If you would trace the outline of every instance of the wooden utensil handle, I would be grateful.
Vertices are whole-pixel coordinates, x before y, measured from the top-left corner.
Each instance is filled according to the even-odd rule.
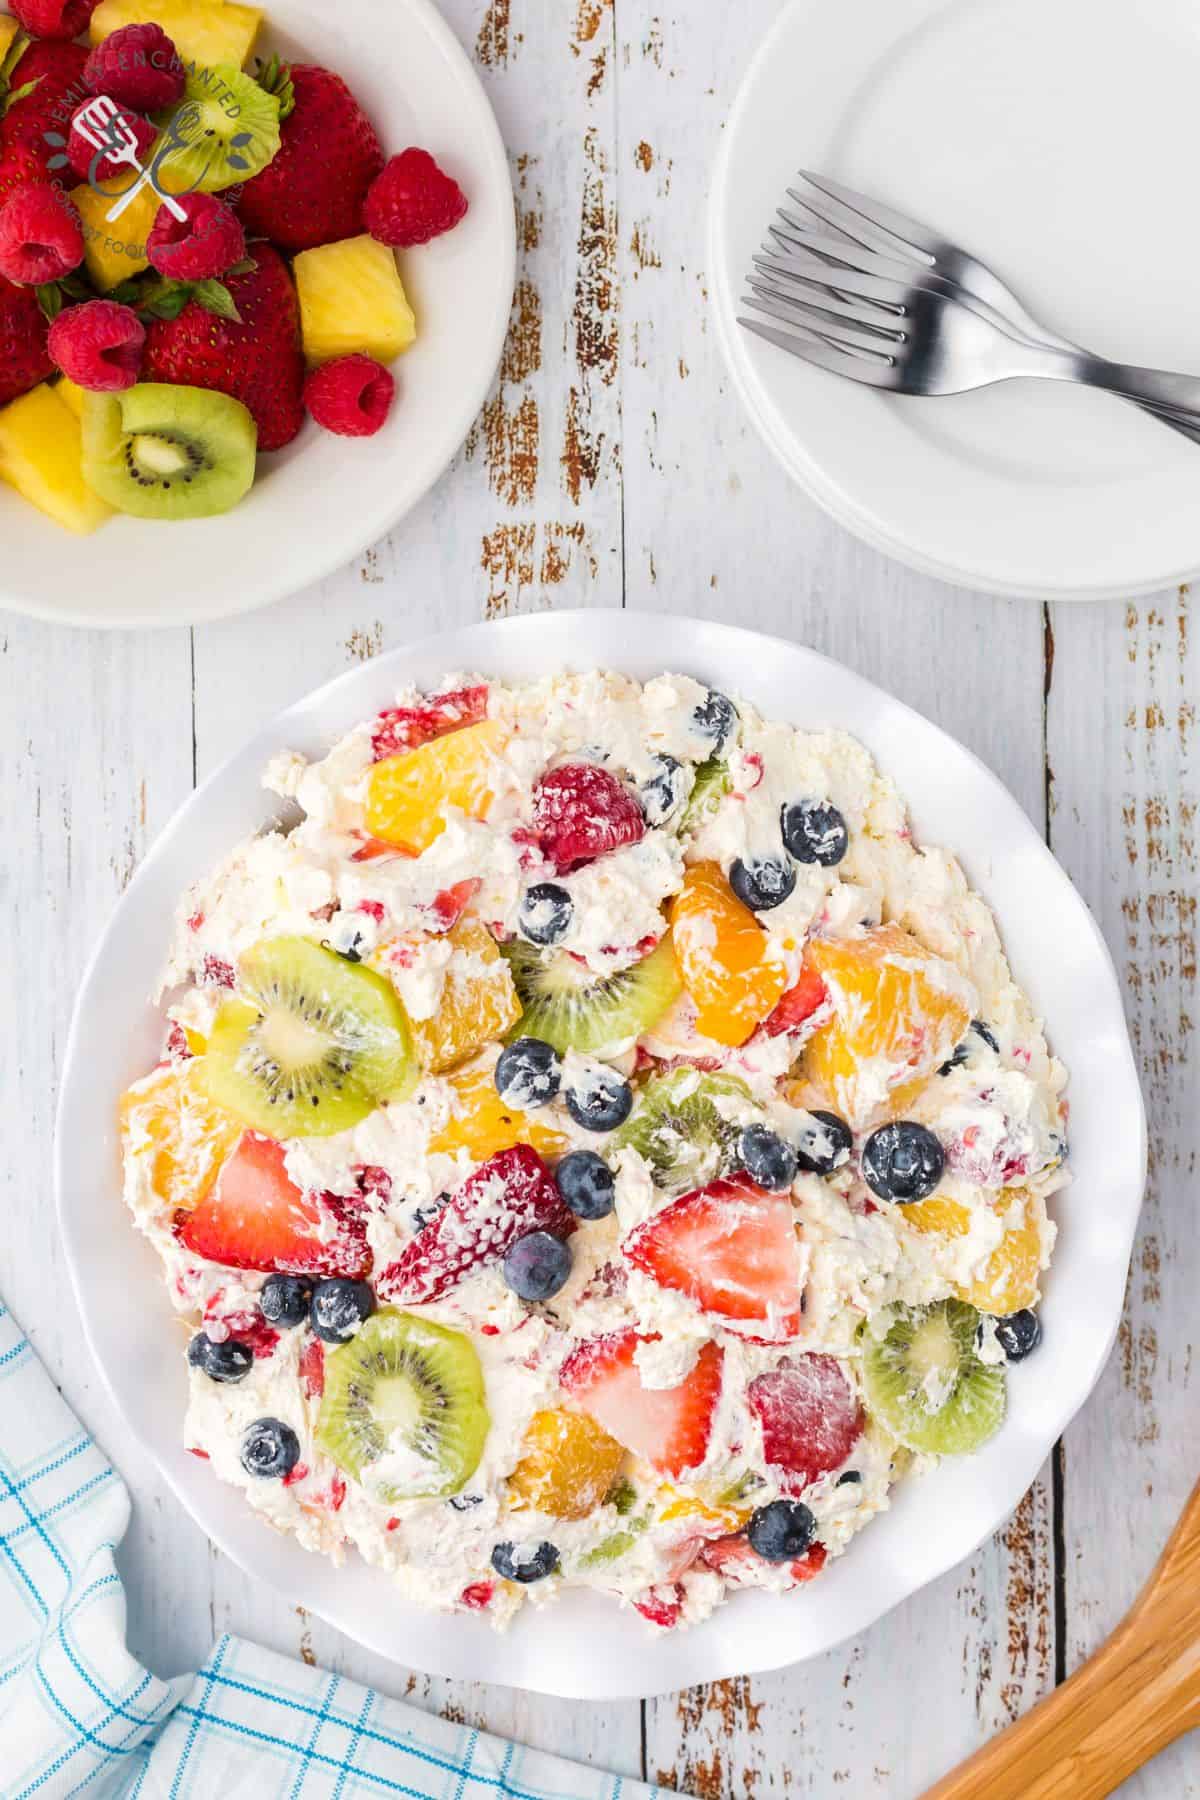
[[[1100,1800],[1171,1741],[1200,1724],[1200,1488],[1199,1484],[1145,1591],[1111,1639],[1063,1685],[927,1792],[925,1800]]]

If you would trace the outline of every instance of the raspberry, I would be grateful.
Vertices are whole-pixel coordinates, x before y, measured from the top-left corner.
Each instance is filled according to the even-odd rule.
[[[66,40],[76,38],[85,31],[99,0],[11,0],[11,11],[25,30],[33,37]]]
[[[304,388],[305,405],[316,423],[336,435],[355,437],[373,436],[381,429],[389,414],[395,391],[394,379],[388,370],[366,354],[353,354],[334,359],[308,376]]]
[[[369,188],[363,207],[363,223],[372,237],[392,247],[408,247],[427,242],[454,227],[468,211],[468,201],[457,183],[442,170],[427,151],[413,147],[390,159]]]
[[[49,329],[48,352],[62,373],[80,387],[94,392],[118,392],[133,386],[138,381],[145,338],[145,329],[133,309],[110,300],[96,299],[62,312]]]
[[[372,733],[372,754],[374,762],[382,760],[484,719],[487,715],[488,687],[483,684],[449,691],[422,700],[416,707],[399,707],[387,709],[378,715]]]
[[[636,797],[610,772],[591,763],[565,764],[548,772],[538,783],[533,796],[533,826],[544,854],[553,862],[557,873],[563,874],[606,853],[641,840],[645,830],[644,817]]]
[[[215,195],[197,193],[187,195],[178,203],[187,215],[185,221],[178,220],[167,205],[161,206],[147,238],[146,251],[149,262],[158,272],[173,279],[197,281],[219,276],[243,259],[246,248],[243,227],[230,207]]]
[[[148,113],[174,105],[182,96],[185,85],[185,68],[171,39],[156,23],[136,23],[117,29],[91,51],[84,68],[84,80],[90,94],[105,94],[128,107]]]
[[[762,1427],[764,1458],[783,1493],[799,1493],[811,1483],[844,1463],[863,1431],[863,1417],[860,1404],[838,1359],[821,1353],[794,1357],[790,1365],[757,1376],[746,1391],[749,1410]]]
[[[52,282],[76,268],[83,259],[84,240],[78,215],[68,201],[47,184],[32,184],[18,190],[0,209],[0,275],[17,284],[40,285]]]
[[[83,100],[72,117],[67,146],[67,153],[72,170],[82,179],[103,182],[120,177],[129,178],[129,166],[97,151],[94,145],[82,135],[75,122],[79,113],[89,102]],[[135,141],[138,160],[143,163],[148,152],[157,139],[159,131],[147,118],[122,106],[118,113],[126,139],[131,134]]]

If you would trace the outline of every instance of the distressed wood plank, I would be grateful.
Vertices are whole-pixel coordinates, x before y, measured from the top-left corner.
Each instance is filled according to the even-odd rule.
[[[1064,1514],[1067,1673],[1096,1649],[1131,1604],[1184,1505],[1200,1464],[1196,1293],[1200,1278],[1195,1189],[1200,1142],[1196,1056],[1197,807],[1200,791],[1195,712],[1200,683],[1194,597],[1185,588],[1122,607],[1056,607],[1053,620],[1055,651],[1048,715],[1052,845],[1093,908],[1117,961],[1149,1119],[1149,1179],[1117,1349],[1088,1405],[1066,1434]],[[1200,1793],[1200,1746],[1185,1738],[1123,1787],[1130,1800],[1194,1800]]]

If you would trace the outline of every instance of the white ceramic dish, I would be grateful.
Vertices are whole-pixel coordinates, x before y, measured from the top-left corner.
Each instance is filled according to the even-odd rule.
[[[1189,208],[1193,98],[1200,75],[1200,13],[1186,0],[1130,9],[1125,0],[865,0],[853,6],[791,0],[754,58],[725,131],[711,195],[711,265],[719,336],[737,388],[766,441],[791,475],[848,529],[923,571],[985,590],[1037,598],[1111,598],[1179,583],[1200,570],[1200,514],[1194,504],[1200,450],[1113,397],[1045,382],[1018,381],[939,400],[889,397],[801,363],[735,325],[747,267],[798,166],[820,169],[941,229],[995,266],[1046,323],[1117,360],[1200,371],[1200,315],[1190,300],[1200,278],[1200,240],[1178,227]]]
[[[1115,1336],[1144,1179],[1145,1120],[1112,963],[1091,916],[1017,804],[983,766],[940,730],[840,665],[794,645],[723,625],[631,613],[592,612],[516,618],[431,638],[355,669],[279,715],[184,804],[130,884],[94,956],[77,1002],[60,1095],[56,1156],[59,1217],[91,1353],[124,1416],[181,1500],[213,1540],[242,1567],[377,1651],[436,1674],[495,1681],[586,1699],[647,1694],[793,1662],[832,1647],[956,1563],[1005,1520],[1095,1381]],[[1046,1017],[1052,1046],[1069,1064],[1074,1182],[1053,1205],[1062,1230],[1042,1312],[1046,1338],[1035,1362],[1012,1370],[1010,1419],[980,1454],[901,1487],[896,1502],[817,1581],[790,1598],[744,1593],[695,1630],[655,1640],[637,1617],[594,1595],[570,1594],[546,1612],[524,1615],[505,1638],[476,1618],[427,1616],[388,1597],[385,1579],[356,1560],[339,1570],[276,1534],[180,1446],[187,1377],[157,1259],[123,1212],[115,1113],[119,1092],[158,1055],[162,1018],[149,1004],[179,893],[236,842],[274,817],[259,780],[266,759],[284,747],[313,753],[391,699],[400,682],[432,683],[449,670],[472,669],[516,680],[568,667],[615,666],[639,677],[681,667],[796,723],[845,726],[865,742],[910,800],[918,837],[954,848],[997,912],[1017,976]]]
[[[396,364],[397,399],[384,430],[367,444],[338,438],[309,423],[286,451],[263,458],[253,492],[221,518],[170,524],[115,517],[91,537],[72,537],[0,484],[0,604],[47,619],[94,627],[176,626],[219,618],[272,602],[326,576],[382,536],[414,506],[448,465],[480,408],[497,366],[509,317],[515,269],[515,225],[507,157],[494,116],[470,61],[430,0],[337,0],[271,0],[265,43],[298,60],[328,65],[344,75],[372,119],[389,156],[413,143],[429,148],[468,193],[470,211],[453,233],[399,256],[402,276],[418,320],[418,341]]]

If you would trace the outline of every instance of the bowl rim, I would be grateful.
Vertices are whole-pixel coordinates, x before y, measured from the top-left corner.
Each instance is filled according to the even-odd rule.
[[[628,647],[664,630],[682,647],[707,638],[714,647],[701,661],[739,674],[731,685],[755,702],[741,678],[751,646],[847,677],[866,701],[878,701],[964,763],[990,820],[1005,816],[1024,838],[1021,854],[1034,858],[1083,933],[1103,1030],[1097,1034],[1136,1126],[1134,1139],[1109,1159],[1122,1164],[1121,1191],[1130,1195],[1107,1256],[1116,1300],[1084,1366],[1052,1399],[1053,1429],[1026,1433],[1009,1447],[1002,1497],[985,1519],[930,1553],[917,1579],[894,1560],[872,1571],[870,1597],[847,1607],[833,1629],[808,1648],[785,1648],[747,1629],[707,1631],[744,1601],[778,1600],[765,1594],[736,1596],[701,1627],[651,1640],[630,1613],[617,1614],[637,1629],[628,1669],[612,1675],[547,1659],[529,1645],[532,1620],[600,1619],[591,1594],[566,1594],[550,1612],[527,1616],[504,1638],[473,1617],[427,1614],[398,1600],[393,1612],[426,1626],[421,1638],[397,1646],[395,1635],[347,1614],[340,1604],[346,1584],[329,1600],[306,1593],[303,1604],[360,1644],[390,1659],[448,1677],[496,1681],[532,1691],[583,1699],[643,1697],[735,1674],[757,1673],[821,1654],[866,1628],[969,1556],[1004,1524],[1100,1376],[1118,1332],[1125,1281],[1145,1184],[1147,1153],[1146,1116],[1114,962],[1090,910],[1012,794],[975,754],[911,707],[834,659],[778,636],[673,614],[585,609],[512,617],[429,634],[343,673],[284,709],[222,762],[183,801],[144,857],[106,924],[80,982],[64,1054],[56,1118],[53,1166],[57,1222],[88,1347],[114,1408],[188,1513],[237,1566],[283,1590],[283,1578],[268,1565],[271,1534],[234,1489],[210,1480],[199,1498],[191,1485],[197,1471],[178,1443],[167,1451],[143,1424],[128,1392],[102,1353],[99,1314],[80,1253],[71,1201],[72,1119],[91,1080],[85,1045],[87,1000],[137,897],[171,861],[197,811],[234,779],[253,787],[263,808],[258,776],[273,751],[296,746],[297,728],[337,701],[344,731],[365,713],[359,690],[391,693],[414,658],[436,659],[444,672],[469,668],[517,681],[522,640],[537,644],[535,658],[548,656],[547,633],[562,646],[557,668],[631,667],[648,660]],[[332,1564],[281,1537],[287,1559],[304,1558],[315,1584]],[[208,1490],[237,1501],[228,1524],[214,1524],[211,1513],[227,1509]],[[890,1509],[913,1513],[914,1480]],[[828,1585],[853,1559],[842,1556],[827,1569],[821,1585]],[[127,1227],[118,1181],[112,1198]],[[171,877],[176,896],[189,877]],[[155,1256],[155,1285],[165,1294]]]

